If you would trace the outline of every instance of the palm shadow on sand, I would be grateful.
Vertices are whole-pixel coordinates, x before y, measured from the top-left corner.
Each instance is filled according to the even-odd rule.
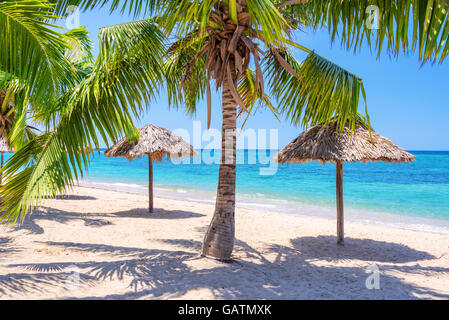
[[[0,297],[9,293],[20,294],[31,292],[37,292],[44,293],[48,292],[50,286],[50,290],[59,291],[59,294],[65,294],[70,293],[71,288],[68,285],[68,280],[73,273],[68,269],[74,265],[67,265],[67,270],[56,272],[51,272],[19,273],[13,273],[5,275],[0,275]],[[82,286],[91,284],[96,281],[95,277],[84,274],[80,274],[77,280]]]
[[[24,229],[36,234],[42,234],[46,231],[38,224],[39,221],[44,220],[55,221],[64,224],[74,221],[80,221],[84,222],[84,225],[90,227],[102,227],[114,224],[106,218],[112,217],[127,218],[154,219],[182,219],[200,217],[205,215],[192,212],[179,210],[167,210],[156,207],[153,213],[149,213],[147,208],[138,208],[124,211],[120,211],[109,213],[81,213],[72,211],[68,211],[47,207],[41,207],[33,210],[32,214],[28,215],[22,223],[13,227],[13,230],[22,230]]]
[[[58,285],[58,281],[51,278],[65,272],[69,265],[74,265],[80,270],[82,278],[89,279],[91,286],[106,281],[119,279],[128,283],[129,289],[126,293],[109,293],[105,295],[91,295],[84,299],[126,299],[167,297],[172,298],[181,297],[191,290],[207,288],[218,299],[389,299],[413,299],[417,296],[449,299],[449,295],[403,281],[400,277],[391,275],[388,271],[397,271],[410,274],[433,276],[443,273],[449,273],[449,268],[403,265],[391,263],[381,265],[380,290],[370,290],[365,287],[367,263],[351,267],[316,265],[313,261],[318,258],[315,252],[308,252],[307,239],[303,240],[300,249],[288,246],[271,245],[260,252],[242,241],[236,241],[236,254],[243,258],[227,264],[213,261],[213,267],[206,269],[192,269],[189,264],[200,258],[198,249],[202,245],[199,241],[184,239],[166,239],[160,241],[178,246],[178,250],[165,250],[112,246],[100,244],[87,244],[72,242],[45,242],[51,246],[60,246],[68,249],[101,254],[101,259],[84,262],[72,262],[68,261],[56,263],[10,265],[10,267],[23,268],[27,271],[28,278],[23,290],[30,290],[33,279],[29,272],[35,272],[39,281],[43,281],[42,277],[47,273],[49,278],[47,284]],[[3,291],[20,290],[20,274],[0,276],[0,283]],[[411,256],[407,259],[403,257],[398,261],[410,261],[423,258],[422,253],[409,249],[394,249]],[[361,239],[359,244],[380,252],[390,243],[371,241],[366,244]],[[274,253],[275,259],[265,257],[265,253]],[[103,260],[104,254],[109,255],[111,259]],[[67,293],[66,298],[77,298]],[[185,246],[185,250],[179,250],[179,246]]]
[[[129,210],[110,213],[108,213],[107,216],[122,217],[128,217],[150,219],[184,219],[189,218],[202,217],[206,215],[193,212],[180,210],[167,210],[160,208],[154,208],[154,210],[151,214],[148,210],[148,208],[137,208]]]
[[[0,237],[0,261],[4,260],[9,258],[10,255],[18,252],[22,250],[22,248],[16,245],[11,237]]]
[[[330,261],[350,259],[383,263],[403,263],[436,258],[426,252],[413,249],[406,245],[390,242],[367,239],[350,238],[346,237],[344,246],[338,245],[336,236],[318,236],[316,237],[302,237],[291,240],[292,247],[297,250],[307,259],[316,259]]]

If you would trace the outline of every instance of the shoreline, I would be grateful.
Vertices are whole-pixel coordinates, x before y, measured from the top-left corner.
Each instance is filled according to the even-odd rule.
[[[449,219],[420,217],[415,215],[410,215],[398,213],[382,212],[361,208],[354,208],[347,206],[345,209],[345,221],[360,223],[367,225],[373,224],[407,230],[428,232],[432,233],[449,235]],[[306,217],[313,217],[336,221],[336,206],[316,205],[296,201],[268,199],[236,194],[236,207],[244,209],[261,210],[275,210],[275,213],[290,215],[296,215]],[[215,204],[215,192],[200,190],[192,190],[176,189],[165,187],[154,187],[154,196],[162,198],[184,201],[191,201],[199,203]],[[135,184],[113,183],[90,181],[81,181],[79,186],[89,188],[96,188],[102,190],[122,192],[127,192],[141,195],[147,193],[147,188],[143,186]]]

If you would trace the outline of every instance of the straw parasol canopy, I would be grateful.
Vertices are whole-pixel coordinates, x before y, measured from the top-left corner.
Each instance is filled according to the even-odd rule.
[[[130,160],[147,155],[149,162],[149,211],[153,213],[153,161],[162,161],[164,155],[174,159],[187,156],[193,157],[198,153],[194,150],[193,146],[183,140],[178,136],[172,133],[168,130],[148,123],[147,125],[139,129],[139,133],[140,137],[138,142],[133,143],[124,138],[119,141],[110,148],[105,151],[104,155],[108,157],[124,157]]]
[[[390,140],[367,128],[360,123],[356,124],[355,132],[345,127],[341,133],[338,129],[335,121],[328,123],[314,126],[306,130],[298,137],[288,144],[275,155],[275,161],[282,164],[291,162],[294,163],[298,162],[303,163],[311,161],[319,161],[324,164],[327,162],[336,163],[336,185],[337,207],[337,242],[342,245],[344,241],[343,216],[343,162],[356,162],[381,161],[394,163],[411,162],[417,158],[405,150],[397,146]]]
[[[319,161],[324,164],[327,162],[357,162],[380,161],[396,163],[407,162],[411,162],[415,160],[414,156],[403,149],[397,146],[390,140],[371,130],[371,137],[370,130],[359,124],[356,125],[356,131],[352,132],[346,126],[340,134],[334,122],[327,125],[318,125],[311,127],[305,131],[276,154],[277,161],[282,164],[288,162],[298,162],[302,163],[310,161]]]

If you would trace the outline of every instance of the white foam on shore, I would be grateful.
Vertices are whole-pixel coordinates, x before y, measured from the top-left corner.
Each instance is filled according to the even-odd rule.
[[[102,182],[86,180],[83,180],[79,182],[80,187],[81,186],[93,186],[95,187],[108,189],[119,190],[127,191],[129,189],[136,189],[140,190],[141,189],[145,190],[146,189],[144,186],[136,184],[131,184],[115,182],[114,183],[110,182]]]
[[[351,208],[345,206],[345,220],[367,224],[374,224],[393,227],[403,229],[443,234],[449,234],[449,221],[441,219],[434,219],[411,216]],[[315,205],[290,201],[283,199],[271,199],[263,198],[259,195],[256,197],[237,195],[236,200],[236,207],[241,208],[304,216],[311,216],[335,220],[336,214],[335,207],[331,206]],[[153,189],[155,196],[195,202],[213,204],[215,203],[216,193],[212,192],[193,190],[188,190],[177,188],[157,187]],[[80,186],[93,187],[110,190],[123,191],[144,194],[148,193],[147,186],[134,184],[101,182],[84,180],[79,183]]]

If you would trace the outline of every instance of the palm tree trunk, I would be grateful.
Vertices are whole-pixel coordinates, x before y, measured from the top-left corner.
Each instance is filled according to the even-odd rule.
[[[222,148],[216,202],[214,215],[204,239],[201,255],[221,260],[229,260],[233,249],[235,230],[235,222],[234,218],[235,210],[235,194],[236,172],[236,103],[227,84],[226,77],[223,82],[222,93],[222,113],[223,117],[222,130]]]

